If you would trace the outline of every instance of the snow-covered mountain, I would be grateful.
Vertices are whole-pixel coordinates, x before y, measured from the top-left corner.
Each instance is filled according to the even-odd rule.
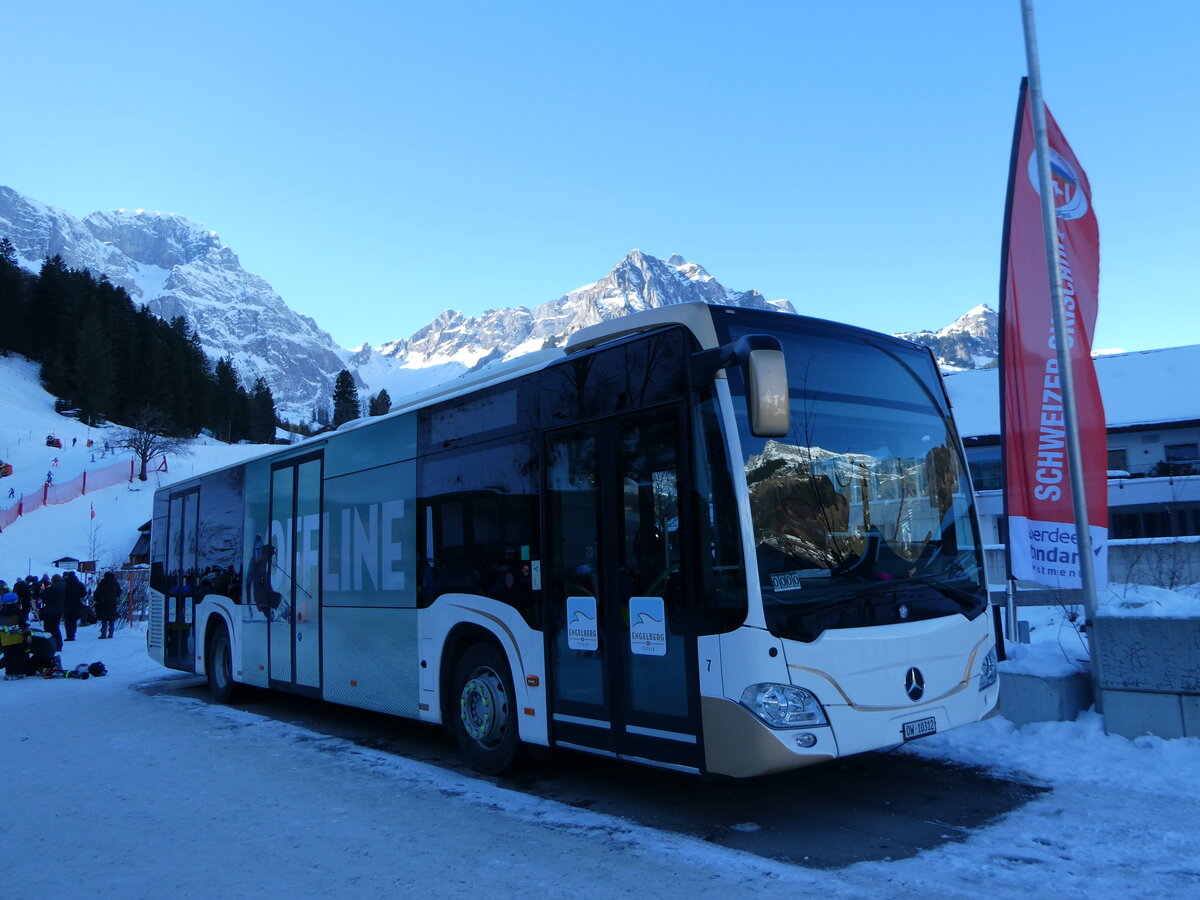
[[[453,310],[445,310],[437,319],[405,340],[394,340],[379,347],[377,351],[410,367],[452,362],[474,365],[500,351],[508,356],[532,342],[537,348],[558,342],[583,327],[639,311],[680,303],[696,301],[796,312],[788,300],[768,302],[756,291],[729,291],[698,265],[675,255],[665,262],[635,249],[600,281],[581,287],[531,310],[524,307],[488,311],[478,317],[469,318]]]
[[[929,346],[945,372],[955,372],[972,369],[985,368],[995,364],[998,358],[999,325],[998,314],[984,303],[970,310],[950,325],[936,332],[925,331],[902,333],[896,336]]]
[[[22,266],[37,272],[46,256],[60,255],[71,268],[85,268],[126,289],[132,298],[166,320],[181,314],[200,335],[205,351],[214,359],[231,354],[240,374],[249,382],[262,375],[272,388],[280,415],[292,420],[307,420],[315,407],[328,408],[337,372],[346,367],[356,376],[363,398],[384,388],[394,400],[487,364],[547,346],[561,345],[567,336],[583,327],[638,311],[694,300],[795,313],[789,300],[767,300],[758,291],[732,291],[721,284],[701,266],[676,254],[664,261],[634,249],[600,280],[538,305],[490,310],[474,318],[449,308],[410,337],[344,350],[312,319],[292,311],[266,280],[243,269],[234,251],[222,244],[217,234],[179,215],[141,210],[97,212],[80,219],[0,185],[0,236],[12,240]],[[996,357],[996,316],[990,309],[979,306],[942,331],[901,335],[929,345],[948,369],[955,370],[983,366]]]
[[[9,188],[0,186],[0,236],[7,236],[15,246],[20,264],[37,272],[45,258],[57,254],[72,268],[85,268],[124,288],[132,298],[166,320],[182,315],[199,334],[206,354],[215,359],[230,354],[241,375],[250,383],[261,375],[269,382],[282,415],[308,418],[314,405],[327,403],[338,371],[344,367],[345,352],[313,320],[292,311],[266,280],[243,269],[235,253],[221,243],[216,233],[179,215],[141,210],[98,212],[79,220],[65,212],[26,197]]]

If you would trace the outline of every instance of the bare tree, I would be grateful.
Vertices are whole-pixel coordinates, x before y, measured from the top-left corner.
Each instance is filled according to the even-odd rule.
[[[187,445],[184,439],[172,436],[167,433],[170,429],[170,422],[164,414],[152,408],[143,408],[133,418],[128,427],[124,428],[111,442],[114,447],[130,450],[140,461],[139,480],[147,481],[147,469],[149,461],[157,456],[184,451]]]

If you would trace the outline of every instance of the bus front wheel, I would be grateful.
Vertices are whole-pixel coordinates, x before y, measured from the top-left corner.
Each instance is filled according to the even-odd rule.
[[[493,645],[480,643],[470,646],[459,659],[454,671],[451,697],[458,707],[452,710],[453,729],[460,748],[472,767],[486,774],[498,775],[510,770],[518,760],[520,748],[516,715],[516,702],[510,670],[503,653]]]
[[[227,628],[222,621],[215,625],[212,633],[208,640],[205,665],[209,689],[215,700],[220,703],[230,703],[235,697],[237,685],[232,676],[232,659],[231,644]]]

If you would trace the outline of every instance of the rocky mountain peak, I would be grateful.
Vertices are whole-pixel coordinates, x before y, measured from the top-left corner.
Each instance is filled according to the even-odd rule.
[[[961,316],[948,326],[937,333],[944,335],[956,332],[966,333],[976,337],[988,338],[998,335],[999,322],[998,313],[985,304],[980,304]]]
[[[121,210],[92,213],[83,219],[84,226],[99,240],[110,244],[139,265],[151,265],[166,269],[195,262],[223,248],[217,234],[181,216],[166,213],[119,209]]]
[[[998,358],[999,330],[998,314],[985,304],[981,304],[968,311],[948,326],[936,332],[926,331],[903,333],[897,336],[928,346],[933,352],[943,369],[950,372],[994,366]]]

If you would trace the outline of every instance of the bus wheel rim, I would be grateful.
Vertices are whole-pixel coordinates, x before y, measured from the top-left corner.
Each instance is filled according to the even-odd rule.
[[[500,741],[507,722],[508,708],[502,679],[490,668],[482,668],[475,671],[464,685],[460,698],[460,715],[466,733],[479,744],[490,747],[496,746]]]

